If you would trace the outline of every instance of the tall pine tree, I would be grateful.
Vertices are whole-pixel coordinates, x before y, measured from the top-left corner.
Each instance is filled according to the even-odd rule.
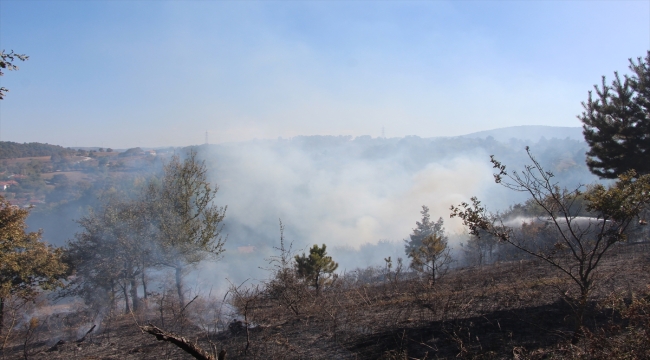
[[[601,87],[594,85],[596,96],[590,91],[587,102],[583,102],[584,112],[577,117],[583,122],[583,134],[591,149],[587,154],[587,164],[591,172],[602,178],[615,178],[629,170],[635,170],[640,175],[650,173],[650,50],[644,59],[639,57],[636,62],[630,58],[630,65],[631,75],[627,75],[622,79],[616,71],[615,78],[611,85],[607,85],[603,75]]]
[[[423,244],[424,239],[431,235],[435,235],[441,238],[442,240],[447,241],[447,237],[445,235],[444,222],[441,216],[436,222],[431,221],[428,207],[423,205],[421,213],[422,217],[421,221],[416,222],[417,227],[413,229],[413,233],[409,235],[409,239],[405,239],[405,252],[409,257],[414,251],[418,251]]]

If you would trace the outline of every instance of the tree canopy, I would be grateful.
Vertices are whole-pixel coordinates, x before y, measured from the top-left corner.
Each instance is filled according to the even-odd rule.
[[[446,243],[447,239],[445,235],[444,222],[442,218],[440,218],[435,222],[431,221],[428,207],[423,205],[421,213],[422,217],[421,221],[416,222],[416,228],[413,229],[413,233],[409,235],[409,240],[404,240],[405,244],[405,249],[406,255],[410,257],[413,252],[418,251],[423,244],[424,239],[432,235],[436,235],[443,241]]]
[[[183,286],[183,276],[188,268],[208,258],[216,259],[222,253],[225,240],[220,236],[221,226],[227,208],[215,206],[214,199],[217,189],[207,181],[207,170],[205,164],[197,159],[197,153],[191,150],[184,159],[174,156],[164,167],[161,176],[152,176],[145,182],[143,178],[138,181],[142,186],[134,187],[131,194],[120,191],[104,196],[95,210],[77,221],[83,230],[68,244],[67,259],[76,271],[79,279],[73,284],[75,293],[94,301],[98,298],[96,288],[104,292],[98,296],[104,300],[122,296],[125,300],[125,311],[129,311],[129,296],[134,310],[139,308],[138,289],[141,284],[146,298],[146,272],[153,268],[167,268],[175,271],[176,288],[181,306],[185,305],[185,292]]]
[[[63,285],[62,279],[66,272],[66,267],[61,260],[63,250],[54,248],[41,241],[42,233],[38,232],[27,233],[25,220],[29,214],[29,210],[16,207],[0,195],[0,332],[2,331],[4,304],[11,297],[15,296],[28,301],[41,290],[52,289]]]
[[[334,262],[331,256],[327,256],[326,247],[324,243],[321,248],[315,243],[309,251],[309,255],[304,254],[295,256],[296,266],[298,276],[304,279],[318,291],[327,280],[329,280],[329,276],[338,268],[338,263]]]
[[[184,292],[182,286],[182,274],[185,268],[208,258],[216,259],[223,251],[225,240],[220,235],[222,222],[225,216],[226,207],[219,207],[213,203],[219,187],[213,187],[207,180],[207,169],[205,163],[197,159],[197,153],[191,150],[183,161],[176,155],[165,165],[162,178],[157,181],[151,181],[146,194],[142,201],[149,206],[146,211],[152,224],[156,227],[154,240],[158,253],[156,261],[161,265],[175,269],[177,291],[181,304],[184,304]]]
[[[584,112],[577,117],[583,122],[583,133],[590,149],[587,155],[587,164],[591,172],[600,177],[614,179],[630,170],[634,170],[640,175],[650,173],[650,50],[644,59],[639,57],[636,62],[631,58],[629,67],[632,73],[621,78],[617,72],[612,83],[608,85],[603,75],[601,87],[595,86],[595,97],[590,90],[587,102],[583,102]]]
[[[429,284],[433,286],[438,278],[445,273],[451,261],[450,251],[447,239],[439,234],[433,233],[424,239],[421,246],[417,249],[412,251],[408,256],[412,259],[411,268],[427,276]]]
[[[81,296],[88,302],[102,306],[107,302],[113,307],[120,291],[125,301],[125,312],[139,309],[139,300],[137,292],[139,276],[143,281],[144,295],[147,296],[144,273],[147,267],[152,265],[154,253],[151,243],[150,230],[143,212],[143,204],[135,200],[127,199],[123,196],[114,195],[104,198],[100,207],[77,221],[82,229],[68,245],[66,253],[66,260],[75,271],[76,278],[71,282],[68,291],[73,294]]]
[[[29,58],[27,55],[14,53],[14,51],[7,53],[3,49],[0,52],[0,76],[4,75],[3,69],[12,70],[18,70],[18,66],[15,65],[16,60],[25,61]],[[0,100],[4,99],[5,93],[9,91],[6,87],[0,87]]]
[[[32,142],[34,143],[19,143],[7,141],[0,141],[0,159],[6,159],[28,157],[53,156],[57,157],[74,155],[75,151],[71,149],[67,149],[58,145],[54,145]]]

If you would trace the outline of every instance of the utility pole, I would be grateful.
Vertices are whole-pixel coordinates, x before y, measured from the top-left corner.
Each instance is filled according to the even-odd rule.
[[[382,138],[385,138],[385,129],[386,128],[382,127]]]
[[[206,129],[205,136],[205,145],[208,145],[208,132]]]

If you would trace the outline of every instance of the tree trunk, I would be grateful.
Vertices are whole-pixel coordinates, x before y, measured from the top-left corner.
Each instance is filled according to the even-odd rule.
[[[431,286],[434,286],[435,284],[436,279],[435,272],[435,261],[432,261],[431,272],[431,278],[430,283],[431,281]]]
[[[574,334],[572,338],[572,343],[575,344],[579,341],[580,338],[583,334],[583,330],[582,328],[584,320],[584,316],[587,308],[588,302],[588,289],[581,289],[581,293],[577,309],[576,308],[575,330]]]
[[[115,289],[115,284],[113,280],[111,280],[111,284],[110,303],[111,311],[115,311],[117,310],[116,305],[117,292]]]
[[[139,298],[137,292],[138,285],[134,275],[134,277],[130,280],[131,286],[131,290],[130,288],[133,307],[132,307],[134,312],[137,312],[140,308],[140,303]]]
[[[175,267],[175,272],[176,286],[179,299],[180,306],[182,309],[185,305],[185,300],[182,281],[182,270],[183,270],[182,266],[178,265],[179,266]]]
[[[142,279],[143,291],[144,292],[143,296],[145,300],[145,303],[148,298],[146,282],[146,278],[144,269],[143,268],[141,275]]]
[[[0,297],[0,334],[1,336],[3,332],[4,320],[4,304],[5,300],[4,297]]]
[[[125,313],[127,314],[131,312],[130,306],[129,303],[129,297],[128,293],[127,286],[125,283],[124,285],[120,285],[120,286],[122,289],[124,295],[125,301]]]

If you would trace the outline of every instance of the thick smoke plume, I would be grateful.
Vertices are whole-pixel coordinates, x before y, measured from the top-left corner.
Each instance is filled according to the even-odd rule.
[[[294,249],[305,249],[313,244],[326,244],[342,269],[381,265],[385,256],[404,257],[403,243],[419,219],[422,204],[429,206],[432,219],[443,218],[448,232],[459,233],[463,231],[461,224],[449,218],[449,207],[476,196],[484,200],[490,209],[497,210],[525,200],[527,196],[508,191],[494,184],[488,156],[493,154],[514,170],[528,163],[524,149],[527,144],[540,156],[538,160],[557,175],[558,182],[569,187],[596,181],[584,164],[585,146],[583,142],[572,140],[543,139],[533,144],[512,140],[505,144],[492,139],[445,138],[429,139],[414,137],[392,139],[361,137],[310,136],[306,137],[205,146],[200,151],[211,170],[211,180],[220,186],[217,202],[228,205],[224,231],[229,235],[223,262],[207,266],[198,277],[212,277],[206,274],[222,274],[230,279],[243,281],[247,278],[263,278],[264,274],[256,269],[264,264],[262,260],[271,256],[279,238],[278,218],[285,224],[285,239],[294,242]]]

